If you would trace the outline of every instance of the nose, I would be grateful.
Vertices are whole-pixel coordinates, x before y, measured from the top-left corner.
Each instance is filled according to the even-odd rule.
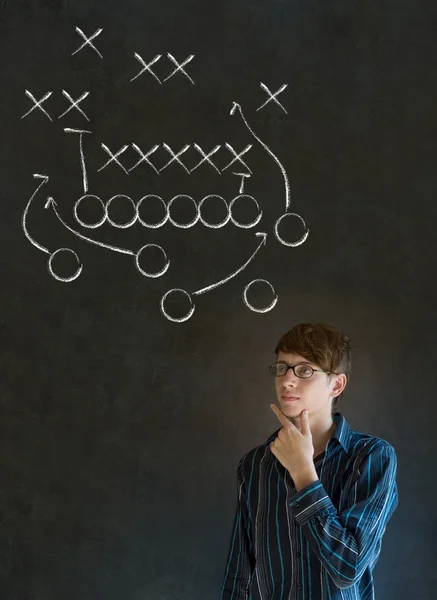
[[[297,383],[298,379],[298,378],[294,373],[293,369],[288,369],[287,373],[283,376],[283,385],[285,386],[292,385],[295,387]]]

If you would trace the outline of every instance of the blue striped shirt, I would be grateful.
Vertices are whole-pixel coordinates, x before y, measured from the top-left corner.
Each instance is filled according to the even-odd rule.
[[[269,437],[266,443],[251,450],[240,459],[237,470],[237,502],[220,600],[374,600],[375,596],[372,572],[378,559],[386,526],[398,503],[398,494],[396,480],[397,458],[394,448],[385,440],[352,430],[343,415],[337,413],[333,416],[336,427],[323,453],[313,459],[319,479],[297,492],[290,474],[270,450],[269,444],[277,435],[280,428]]]

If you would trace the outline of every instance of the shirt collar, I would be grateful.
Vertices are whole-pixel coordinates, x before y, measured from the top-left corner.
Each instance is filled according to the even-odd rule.
[[[329,441],[330,444],[333,438],[335,439],[342,445],[346,452],[348,452],[350,447],[351,439],[351,430],[349,425],[345,417],[340,413],[338,412],[334,414],[333,419],[336,424],[334,431]],[[266,446],[276,438],[281,427],[274,431],[270,436],[265,443]]]

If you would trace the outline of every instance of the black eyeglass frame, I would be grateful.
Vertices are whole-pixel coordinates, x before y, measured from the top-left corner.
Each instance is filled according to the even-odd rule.
[[[317,369],[306,363],[298,363],[294,365],[289,365],[284,362],[277,362],[268,366],[269,371],[272,376],[277,377],[282,377],[287,374],[289,369],[292,369],[295,376],[302,379],[307,379],[311,378],[314,374],[314,372],[320,372],[330,374],[336,374],[336,373],[324,370]],[[306,366],[312,370],[312,374],[307,377],[302,377],[297,374],[295,368],[299,366]],[[288,368],[283,375],[276,375],[273,369],[278,363]]]

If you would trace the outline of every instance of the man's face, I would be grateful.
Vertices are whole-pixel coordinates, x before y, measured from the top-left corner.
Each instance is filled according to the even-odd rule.
[[[287,417],[294,418],[299,416],[304,408],[308,409],[309,415],[316,414],[330,414],[332,398],[336,393],[332,391],[337,389],[335,376],[328,377],[328,374],[317,371],[308,379],[303,379],[296,376],[291,368],[284,376],[275,377],[275,386],[279,405],[282,411]],[[305,364],[317,369],[321,368],[317,365],[307,360],[301,356],[293,353],[285,353],[281,351],[278,355],[276,362],[284,362],[290,365]]]

